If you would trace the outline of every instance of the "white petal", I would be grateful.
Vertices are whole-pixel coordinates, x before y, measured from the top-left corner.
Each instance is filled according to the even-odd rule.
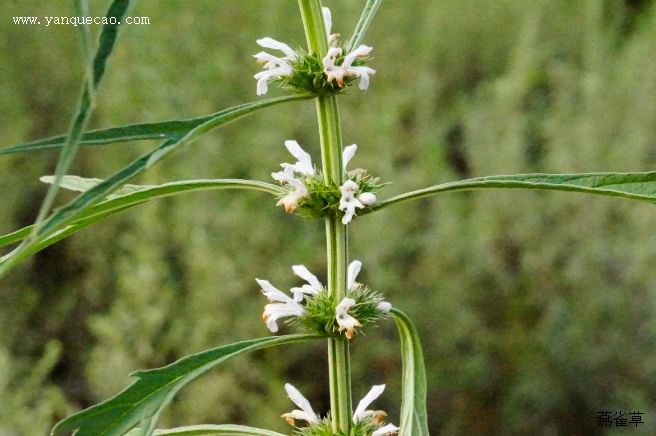
[[[360,401],[353,415],[353,420],[354,424],[358,423],[364,416],[365,409],[377,398],[381,395],[385,388],[385,385],[374,385],[371,389],[367,395]]]
[[[364,206],[368,206],[373,204],[375,203],[377,198],[376,198],[375,194],[367,192],[359,195],[357,198]]]
[[[354,198],[352,194],[348,194],[344,194],[340,200],[339,209],[342,210],[346,210],[347,212],[354,213],[356,207],[361,209],[365,207],[358,199]]]
[[[293,265],[292,268],[295,274],[303,279],[309,283],[311,287],[318,291],[322,291],[322,285],[318,278],[309,271],[305,266],[301,265]]]
[[[358,187],[357,183],[351,180],[347,180],[340,188],[342,195],[353,194],[358,188]]]
[[[399,428],[392,424],[389,424],[377,430],[372,433],[372,436],[384,436],[392,434],[396,434],[398,432]]]
[[[322,10],[324,21],[326,32],[328,39],[330,39],[331,33],[332,24],[331,11],[326,7],[322,7]]]
[[[278,326],[276,322],[277,318],[269,317],[267,317],[266,322],[267,328],[273,333],[277,333],[278,331]]]
[[[355,281],[360,271],[362,266],[362,262],[357,260],[352,261],[348,267],[347,282],[347,289],[352,289],[355,285]]]
[[[268,91],[268,80],[266,77],[259,80],[258,80],[256,93],[258,94],[256,95],[263,95],[267,93]]]
[[[276,206],[284,206],[287,213],[292,213],[298,206],[298,201],[301,196],[299,191],[294,191],[289,193],[281,198],[279,200],[276,204]],[[296,179],[291,179],[294,180]]]
[[[342,155],[343,163],[343,170],[346,171],[347,164],[348,164],[353,157],[355,153],[357,150],[357,146],[356,144],[352,144],[352,145],[345,147],[343,151],[343,157]]]
[[[297,163],[300,164],[295,166],[298,172],[308,175],[314,175],[314,167],[312,163],[311,156],[301,148],[297,141],[293,140],[285,140],[285,145],[289,152],[300,161]]]
[[[361,45],[350,53],[344,57],[344,61],[342,65],[343,68],[350,68],[355,59],[360,56],[366,55],[374,48],[363,45]]]
[[[326,72],[330,67],[334,67],[336,58],[342,54],[342,49],[337,47],[330,47],[326,55],[322,60],[324,67],[324,72]]]
[[[266,94],[268,90],[268,81],[277,79],[283,76],[291,74],[291,69],[287,67],[282,67],[280,68],[275,68],[262,71],[254,75],[254,78],[258,80],[257,89],[257,94],[259,95]]]
[[[272,178],[280,183],[290,181],[288,180],[293,179],[294,174],[293,173],[293,166],[288,164],[282,164],[281,166],[282,166],[284,171],[271,173]]]
[[[271,300],[283,302],[288,302],[293,300],[281,291],[274,287],[268,280],[264,280],[256,279],[257,282],[261,287],[264,295]]]
[[[346,225],[351,222],[354,215],[355,215],[355,211],[353,210],[347,210],[345,213],[344,217],[342,219],[342,224],[345,225]]]
[[[362,90],[367,90],[369,85],[369,77],[366,73],[362,73],[358,76],[360,76],[360,81],[358,87]]]
[[[303,294],[314,295],[318,294],[320,292],[308,284],[307,284],[300,287],[295,287],[290,289],[290,290],[294,295],[294,300],[298,302],[302,301],[303,299]]]
[[[336,311],[338,315],[341,314],[345,313],[356,303],[354,299],[350,298],[344,298],[336,307]]]
[[[290,301],[286,303],[275,303],[267,304],[263,313],[263,319],[266,323],[270,331],[274,333],[278,331],[278,327],[276,321],[280,318],[294,316],[302,316],[306,313],[302,306],[290,299]]]
[[[375,74],[375,70],[368,67],[361,66],[359,67],[352,67],[348,68],[348,71],[360,77],[359,88],[364,90],[368,89],[369,83],[369,75]]]
[[[269,37],[265,37],[256,41],[262,47],[274,49],[282,51],[288,58],[292,59],[296,59],[296,54],[292,48],[286,44],[273,39]]]
[[[310,423],[317,423],[319,420],[317,416],[314,412],[309,402],[295,387],[288,383],[284,385],[290,399],[299,407],[306,413],[305,417],[298,419],[303,419]]]
[[[309,192],[301,180],[295,179],[290,179],[286,181],[288,182],[288,183],[296,188],[295,195],[296,193],[298,197],[304,197],[309,198]]]
[[[274,56],[266,52],[262,51],[252,56],[254,57],[259,61],[266,61],[275,64],[279,64],[285,61],[282,59]]]

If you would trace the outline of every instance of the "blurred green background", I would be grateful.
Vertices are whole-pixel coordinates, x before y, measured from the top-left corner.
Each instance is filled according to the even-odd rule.
[[[598,434],[597,411],[643,411],[644,425],[607,431],[656,435],[656,209],[650,204],[577,194],[516,191],[449,193],[388,209],[350,224],[351,257],[365,263],[360,278],[415,320],[423,342],[429,383],[428,406],[432,434]],[[364,167],[388,183],[380,198],[448,181],[485,175],[535,172],[648,171],[656,167],[656,5],[654,1],[624,0],[387,0],[363,42],[374,47],[371,66],[377,70],[368,92],[353,90],[340,99],[344,143],[360,146],[351,167]],[[196,193],[153,202],[100,222],[25,261],[0,282],[0,435],[45,435],[56,420],[111,396],[129,384],[131,370],[162,366],[186,354],[269,333],[260,317],[265,302],[254,279],[266,278],[283,290],[298,284],[289,267],[301,263],[325,279],[324,222],[303,220],[274,207],[275,200],[262,193],[227,191]],[[125,27],[100,92],[92,127],[200,116],[256,99],[254,74],[260,70],[251,55],[261,50],[254,41],[266,35],[299,47],[305,42],[295,0],[139,0],[131,15],[149,17],[151,25]],[[12,16],[71,16],[69,0],[0,2],[0,147],[66,132],[77,98],[82,71],[77,32],[72,26],[14,25]],[[328,409],[324,343],[259,351],[217,369],[182,391],[161,421],[161,426],[237,422],[289,432],[281,414],[294,407],[284,394],[284,382],[295,384],[320,412]],[[282,142],[295,138],[318,160],[319,152],[314,103],[306,101],[270,108],[206,136],[148,172],[136,183],[154,183],[193,178],[248,178],[270,181],[270,173],[290,158]],[[56,152],[0,157],[0,233],[5,234],[31,223],[46,190],[37,177],[54,172]],[[354,397],[361,398],[373,384],[387,383],[387,391],[373,406],[389,411],[391,421],[398,423],[400,376],[399,343],[391,321],[353,341]],[[156,145],[153,141],[82,149],[70,173],[88,177],[106,177]],[[333,30],[349,38],[365,1],[325,0],[333,12]],[[91,1],[91,15],[103,15],[109,1]],[[269,96],[285,94],[271,86]]]

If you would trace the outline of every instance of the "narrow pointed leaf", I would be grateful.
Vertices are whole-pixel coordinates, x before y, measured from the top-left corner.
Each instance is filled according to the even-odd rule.
[[[416,330],[409,318],[402,312],[394,308],[390,312],[393,316],[398,328],[401,341],[402,358],[403,362],[402,389],[402,402],[399,429],[399,436],[428,436],[426,405],[426,375],[421,344]]]
[[[382,2],[382,0],[368,0],[357,24],[353,35],[345,49],[346,54],[350,52],[360,45],[364,36],[372,21],[378,9]]]
[[[212,435],[225,435],[236,436],[240,435],[249,436],[287,436],[280,433],[268,430],[239,425],[229,424],[223,425],[197,425],[164,430],[155,430],[153,436],[189,436]],[[127,436],[139,436],[139,430],[132,430],[125,435]]]
[[[181,138],[171,139],[166,141],[154,150],[137,159],[107,179],[77,197],[66,205],[57,209],[51,216],[44,220],[41,226],[33,232],[32,236],[8,255],[0,260],[0,277],[5,274],[23,258],[23,254],[40,241],[73,222],[83,214],[85,209],[101,200],[119,188],[132,178],[142,173],[181,147],[192,143],[205,133],[250,114],[260,109],[296,99],[308,98],[308,95],[295,96],[269,99],[240,105],[217,113],[214,117],[193,129]]]
[[[55,176],[56,181],[67,172],[79,147],[79,142],[93,111],[93,103],[95,99],[95,93],[105,72],[108,59],[116,44],[120,24],[105,24],[102,29],[97,50],[90,69],[92,76],[87,73],[83,82],[82,94],[78,103],[77,111],[73,118],[70,129],[58,160]],[[114,0],[107,13],[108,22],[120,23],[128,12],[132,4],[132,0]],[[47,192],[35,222],[34,231],[36,232],[40,227],[54,201],[59,188],[58,183],[54,183]]]
[[[69,225],[61,228],[50,236],[40,239],[28,249],[16,256],[15,261],[19,261],[100,220],[132,207],[151,200],[179,194],[205,190],[245,189],[265,192],[277,196],[283,195],[286,191],[275,185],[258,181],[234,179],[215,179],[211,180],[197,180],[173,182],[160,185],[124,185],[112,194],[109,199],[84,210],[82,214]],[[100,183],[101,179],[88,179],[72,176],[65,176],[61,187],[78,190],[87,190]],[[0,237],[0,247],[18,242],[27,237],[30,233],[32,226],[14,232]],[[13,255],[11,254],[0,258],[0,264]],[[52,180],[52,176],[47,176],[41,179]]]
[[[618,173],[549,174],[533,174],[490,176],[464,180],[442,184],[393,197],[371,206],[369,210],[363,210],[361,215],[393,205],[445,192],[481,189],[524,189],[565,191],[612,196],[655,203],[656,199],[656,171],[652,172]]]
[[[158,369],[136,372],[132,374],[138,378],[134,383],[111,399],[80,412],[58,423],[52,431],[53,436],[65,435],[74,432],[75,436],[120,436],[143,423],[149,423],[151,428],[142,427],[141,434],[148,436],[153,433],[156,419],[177,393],[183,387],[219,364],[244,353],[274,346],[322,338],[320,335],[301,334],[299,335],[277,336],[254,339],[216,348],[188,356],[170,365]]]
[[[86,84],[89,96],[91,108],[95,106],[96,98],[95,86],[92,86],[93,80],[93,45],[91,30],[89,25],[85,23],[76,27],[80,33],[82,58],[84,67],[86,72]],[[88,0],[74,0],[74,12],[77,16],[84,17],[90,16],[88,4]]]
[[[99,145],[139,140],[168,139],[174,139],[181,138],[195,128],[222,115],[225,110],[202,117],[182,120],[171,120],[159,122],[135,124],[86,132],[79,141],[80,145]],[[33,141],[24,144],[8,147],[0,151],[0,155],[43,150],[62,147],[66,140],[66,136],[59,136],[50,138]],[[293,95],[278,98],[279,102],[311,98],[307,95]]]

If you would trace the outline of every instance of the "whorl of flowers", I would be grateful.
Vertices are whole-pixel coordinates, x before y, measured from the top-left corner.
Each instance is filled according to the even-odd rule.
[[[310,155],[302,149],[295,140],[289,140],[284,143],[288,151],[298,160],[295,164],[281,163],[282,171],[271,173],[274,180],[282,185],[286,193],[279,198],[277,205],[284,206],[288,213],[295,212],[307,218],[316,218],[330,215],[342,217],[342,224],[349,224],[356,214],[357,210],[373,205],[376,201],[376,193],[383,185],[379,184],[379,179],[371,176],[366,170],[358,169],[348,172],[345,167],[353,157],[357,149],[355,144],[345,147],[343,151],[343,168],[347,178],[343,186],[332,185],[326,186],[321,172],[314,167]]]
[[[355,281],[363,264],[356,260],[349,264],[346,296],[340,301],[336,301],[334,294],[328,292],[315,275],[302,265],[294,265],[292,269],[296,275],[308,283],[290,289],[291,295],[276,288],[267,280],[255,279],[261,288],[263,293],[271,302],[264,307],[263,319],[272,333],[278,332],[278,326],[277,321],[282,318],[288,318],[287,323],[297,325],[309,331],[322,334],[331,337],[352,339],[358,328],[385,317],[392,307],[390,303],[384,301],[382,295]]]
[[[253,76],[257,81],[257,95],[267,94],[269,82],[279,82],[282,87],[301,93],[328,94],[335,94],[343,91],[359,78],[359,89],[364,90],[368,89],[370,78],[376,71],[366,66],[372,47],[361,45],[345,55],[345,47],[341,45],[338,39],[339,34],[331,34],[332,20],[330,9],[322,7],[327,36],[330,46],[328,51],[322,59],[317,53],[309,53],[300,48],[293,49],[288,45],[269,37],[258,39],[257,42],[262,48],[280,51],[283,55],[275,56],[265,51],[260,52],[254,55],[258,62],[265,69]]]

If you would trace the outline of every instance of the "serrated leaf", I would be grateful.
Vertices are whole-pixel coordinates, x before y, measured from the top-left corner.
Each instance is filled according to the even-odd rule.
[[[654,172],[615,173],[552,174],[531,174],[490,176],[464,180],[442,184],[396,196],[378,203],[358,215],[363,215],[392,205],[445,192],[484,189],[525,189],[566,191],[620,197],[635,200],[639,200],[652,203],[656,202],[656,171]]]
[[[274,346],[322,338],[318,335],[302,334],[300,335],[274,336],[245,341],[209,350],[188,356],[162,368],[132,373],[139,379],[126,389],[110,399],[71,416],[60,422],[54,427],[51,434],[57,436],[74,432],[75,436],[120,436],[142,424],[140,433],[149,436],[153,433],[158,416],[170,402],[180,389],[219,364],[244,353]],[[150,426],[144,427],[144,423]]]
[[[418,334],[410,319],[402,312],[394,307],[390,312],[393,316],[398,328],[401,341],[401,346],[403,366],[402,385],[402,402],[399,429],[399,436],[428,436],[426,404],[426,375],[422,349]]]

